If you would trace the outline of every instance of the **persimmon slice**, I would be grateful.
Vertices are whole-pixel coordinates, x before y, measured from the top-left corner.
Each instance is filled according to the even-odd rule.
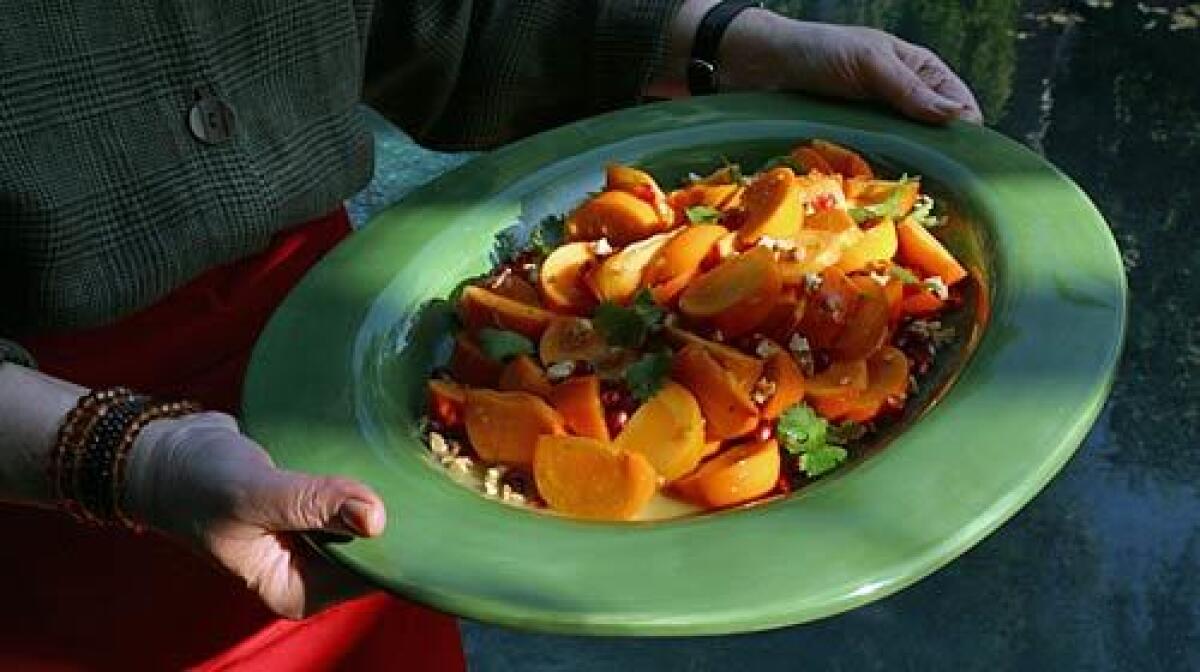
[[[474,450],[487,462],[529,466],[532,461],[534,446],[541,435],[565,435],[563,419],[559,413],[538,396],[525,392],[502,392],[469,388],[466,393],[465,420],[468,437]]]
[[[706,462],[698,469],[676,483],[675,490],[692,502],[709,509],[729,507],[755,500],[771,492],[775,487],[780,475],[781,460],[777,441],[772,440],[742,444],[725,450]]]
[[[897,257],[899,261],[920,271],[923,276],[938,276],[949,286],[958,282],[967,276],[967,272],[942,243],[924,227],[910,218],[904,218],[897,227],[898,243]]]
[[[569,241],[593,241],[605,238],[615,246],[623,246],[648,237],[666,228],[653,205],[625,191],[605,191],[587,200],[569,215],[565,224],[566,233]]]
[[[574,434],[606,441],[610,438],[600,397],[600,387],[599,378],[594,375],[588,375],[569,378],[553,386],[549,394],[549,401],[563,417],[566,428]]]
[[[504,366],[499,377],[498,388],[503,391],[522,391],[534,394],[544,399],[548,399],[552,388],[544,370],[533,358],[527,355],[518,355],[507,362]]]
[[[759,410],[752,401],[746,389],[701,346],[690,344],[677,353],[673,361],[672,376],[695,395],[707,424],[706,429],[709,440],[722,440],[744,435],[754,430],[759,420]]]
[[[539,338],[555,314],[537,306],[530,305],[504,296],[484,288],[475,286],[468,286],[463,291],[459,306],[464,322],[473,330],[489,327],[515,331],[535,340]]]
[[[702,262],[709,256],[717,242],[729,232],[724,227],[717,225],[695,225],[681,231],[660,248],[645,270],[642,283],[650,288],[656,302],[662,305],[669,303],[698,273]]]
[[[679,306],[683,313],[694,319],[709,321],[730,338],[750,332],[768,316],[778,299],[782,285],[780,273],[771,250],[760,245],[742,254],[730,258],[692,282],[680,296]]]
[[[557,248],[544,260],[539,273],[538,283],[541,297],[547,306],[557,311],[575,314],[585,314],[596,305],[596,298],[583,282],[584,273],[597,262],[592,243],[586,242],[576,242],[562,245]]]
[[[618,449],[604,442],[586,437],[560,436],[541,436],[537,443],[533,459],[533,474],[538,491],[552,510],[574,517],[597,520],[630,520],[638,515],[656,492],[657,475],[653,466],[643,455]]]
[[[794,173],[788,167],[778,167],[761,174],[747,187],[743,196],[743,207],[745,211],[745,219],[738,231],[738,243],[745,245],[755,244],[761,237],[789,238],[800,229],[804,217],[804,213]]]
[[[687,388],[667,380],[661,390],[638,408],[613,443],[615,447],[644,455],[663,479],[669,482],[693,470],[700,460],[705,448],[705,422],[696,398]]]

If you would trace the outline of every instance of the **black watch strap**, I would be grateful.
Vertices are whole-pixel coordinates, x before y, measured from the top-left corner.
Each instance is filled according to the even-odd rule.
[[[741,12],[747,9],[764,7],[762,2],[751,0],[723,0],[710,8],[701,19],[694,38],[687,70],[688,87],[691,95],[704,95],[718,92],[718,62],[717,55],[721,39],[729,25]]]

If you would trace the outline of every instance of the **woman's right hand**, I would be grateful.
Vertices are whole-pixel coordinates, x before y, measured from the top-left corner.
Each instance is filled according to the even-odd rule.
[[[141,432],[131,454],[125,496],[126,510],[147,522],[153,528],[191,544],[237,576],[275,612],[289,618],[302,618],[333,602],[367,591],[355,576],[318,556],[295,533],[316,531],[360,537],[379,536],[387,519],[381,499],[365,485],[345,478],[314,476],[276,469],[266,451],[241,433],[234,418],[220,413],[202,413],[182,418],[152,422]]]

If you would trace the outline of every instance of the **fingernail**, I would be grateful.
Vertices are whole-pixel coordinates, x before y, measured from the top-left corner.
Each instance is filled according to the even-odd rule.
[[[372,503],[364,500],[351,498],[345,501],[340,507],[339,516],[344,524],[352,531],[361,536],[371,536],[377,532],[381,526],[378,520],[380,516],[376,506]]]

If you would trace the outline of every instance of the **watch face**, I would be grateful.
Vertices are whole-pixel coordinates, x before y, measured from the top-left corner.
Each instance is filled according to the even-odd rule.
[[[693,95],[703,95],[717,93],[717,77],[715,65],[705,60],[694,58],[689,61],[687,71],[689,92]]]

